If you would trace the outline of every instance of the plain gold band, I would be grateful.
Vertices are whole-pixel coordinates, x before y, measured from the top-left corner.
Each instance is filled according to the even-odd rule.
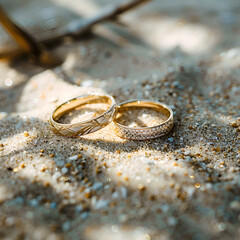
[[[51,115],[49,121],[51,125],[56,131],[62,135],[71,137],[85,135],[96,131],[106,126],[110,122],[111,122],[115,112],[116,104],[115,100],[112,96],[108,95],[94,94],[86,94],[88,95],[83,95],[65,102],[55,109]],[[57,121],[64,115],[76,109],[77,108],[87,104],[93,104],[96,103],[105,103],[109,105],[108,110],[96,117],[88,120],[72,124],[64,124]]]
[[[161,114],[164,114],[167,118],[164,122],[158,125],[153,126],[149,127],[130,127],[120,124],[114,117],[113,121],[115,126],[115,131],[117,135],[123,138],[134,140],[144,140],[157,138],[161,136],[165,135],[171,131],[173,127],[174,122],[173,117],[173,112],[171,108],[167,105],[163,103],[156,101],[147,100],[143,99],[144,100],[132,100],[121,103],[116,109],[116,115],[128,111],[129,109],[138,107],[141,108],[150,108],[155,110],[156,111],[161,112]]]

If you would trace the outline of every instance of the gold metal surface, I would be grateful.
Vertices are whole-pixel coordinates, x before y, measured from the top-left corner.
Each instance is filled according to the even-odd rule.
[[[119,115],[117,114],[122,114],[125,112],[129,111],[134,108],[149,108],[166,116],[166,120],[161,123],[154,126],[144,127],[132,127],[126,126],[118,122],[116,116],[113,121],[115,126],[115,131],[117,135],[123,138],[134,140],[144,140],[157,138],[161,136],[165,135],[171,131],[173,127],[173,112],[171,108],[165,104],[160,102],[148,100],[132,100],[125,102],[122,103],[117,107],[115,116]]]
[[[74,98],[60,105],[59,107],[55,109],[50,118],[50,123],[52,127],[56,130],[56,132],[62,135],[71,137],[85,135],[96,131],[106,126],[110,122],[111,122],[115,112],[116,103],[113,97],[108,95],[92,94],[88,94]],[[109,108],[103,113],[98,116],[85,121],[77,122],[79,123],[68,124],[60,123],[59,120],[62,116],[74,110],[79,107],[89,104],[93,104],[96,103],[105,103],[109,105]]]

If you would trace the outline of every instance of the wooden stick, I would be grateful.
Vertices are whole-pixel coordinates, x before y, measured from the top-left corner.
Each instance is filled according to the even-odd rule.
[[[137,6],[151,0],[131,0],[129,1],[125,1],[119,4],[112,4],[105,7],[96,15],[87,19],[80,19],[72,22],[65,27],[56,32],[53,37],[48,37],[40,40],[39,43],[40,46],[48,46],[46,47],[55,46],[61,40],[65,37],[71,37],[76,38],[84,34],[90,30],[94,25],[102,22],[108,20],[115,20],[121,14]],[[0,53],[0,59],[9,58],[15,58],[27,53],[22,49],[14,49],[14,50],[7,52]],[[34,39],[29,33],[32,39]]]
[[[82,19],[74,21],[66,26],[66,27],[62,29],[62,31],[56,34],[57,35],[51,38],[43,39],[41,42],[47,45],[51,45],[56,41],[65,37],[72,37],[76,38],[84,34],[90,30],[94,25],[102,22],[108,20],[114,20],[122,13],[128,11],[133,8],[150,0],[134,0],[130,1],[126,1],[120,4],[112,4],[105,7],[98,13],[94,16],[84,20]]]
[[[44,45],[36,40],[34,37],[25,30],[12,21],[11,19],[0,6],[0,21],[5,29],[12,37],[18,44],[21,48],[20,54],[22,52],[28,53],[32,59],[42,65],[49,67],[51,67],[59,65],[62,61],[57,57],[48,51]]]

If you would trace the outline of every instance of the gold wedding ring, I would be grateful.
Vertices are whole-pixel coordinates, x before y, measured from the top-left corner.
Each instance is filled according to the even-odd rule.
[[[113,120],[115,127],[115,131],[117,135],[123,138],[134,140],[144,140],[157,138],[166,134],[170,132],[173,127],[173,112],[171,108],[165,104],[160,102],[147,100],[131,100],[121,103],[116,109],[115,116]],[[122,117],[126,113],[135,109],[140,109],[140,108],[152,110],[156,112],[160,116],[164,119],[159,123],[153,126],[135,127],[127,126],[123,124],[120,121]]]
[[[50,117],[50,123],[55,130],[62,135],[71,137],[85,135],[96,131],[108,125],[108,123],[112,121],[115,112],[116,104],[115,100],[112,96],[108,95],[94,94],[83,95],[72,99],[62,104],[56,108]],[[90,104],[96,104],[101,103],[106,104],[109,106],[107,110],[101,114],[93,118],[75,123],[69,123],[67,124],[59,122],[60,118],[66,114],[70,112]]]
[[[113,97],[109,95],[93,94],[88,94],[70,100],[62,104],[54,110],[50,118],[50,123],[55,130],[62,135],[71,137],[85,135],[96,131],[104,127],[113,121],[116,134],[121,137],[132,140],[144,140],[153,139],[165,135],[171,131],[174,123],[173,116],[173,112],[171,108],[165,104],[157,101],[149,100],[132,100],[121,103],[117,106]],[[68,113],[71,114],[72,111],[85,108],[90,104],[100,103],[107,104],[108,107],[106,111],[98,115],[87,120],[83,120],[76,123],[61,123],[59,119]],[[149,115],[145,113],[142,115],[142,119],[132,112],[142,110],[153,111],[155,116],[159,120],[153,119],[154,120],[148,119]],[[126,123],[127,114],[131,113],[133,114],[128,117],[132,122],[134,118],[138,123],[134,125]],[[148,124],[144,123],[149,120]]]

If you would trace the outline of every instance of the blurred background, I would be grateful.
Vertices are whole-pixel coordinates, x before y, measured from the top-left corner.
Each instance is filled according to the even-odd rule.
[[[52,44],[51,49],[56,52],[64,61],[62,67],[68,81],[78,85],[89,85],[99,86],[104,89],[106,84],[117,79],[122,83],[121,79],[130,77],[140,81],[149,76],[149,69],[151,69],[151,77],[160,78],[182,65],[202,65],[221,67],[217,71],[221,76],[221,71],[230,70],[239,65],[239,14],[240,4],[237,0],[223,1],[192,1],[188,0],[178,1],[166,1],[154,0],[121,15],[118,22],[113,21],[94,26],[92,32],[94,36],[87,39],[82,35],[77,43],[68,38],[64,40],[62,44]],[[79,19],[85,19],[94,15],[113,2],[100,0],[96,1],[73,0],[39,1],[18,1],[0,1],[3,7],[13,20],[28,31],[39,41],[48,39],[60,33],[70,23],[74,26],[74,22]],[[22,83],[33,74],[44,70],[31,65],[20,66],[23,62],[13,67],[9,74],[9,65],[1,64],[2,79],[0,86],[9,89],[9,84],[13,87]],[[0,52],[10,52],[20,47],[0,27]],[[17,76],[12,83],[6,83],[4,81],[11,78],[16,72]],[[122,1],[114,1],[115,5]],[[87,79],[94,77],[94,81]]]

